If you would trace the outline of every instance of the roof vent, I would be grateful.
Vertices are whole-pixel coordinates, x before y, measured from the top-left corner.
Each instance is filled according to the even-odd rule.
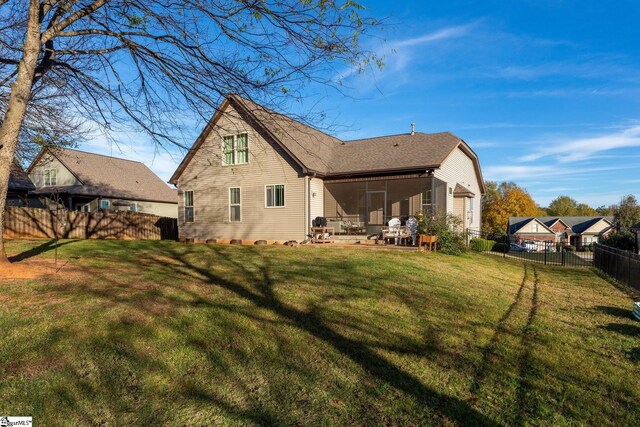
[[[411,123],[411,136],[415,135],[415,123]]]

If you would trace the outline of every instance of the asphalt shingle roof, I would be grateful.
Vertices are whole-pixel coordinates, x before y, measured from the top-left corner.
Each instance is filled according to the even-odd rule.
[[[613,223],[613,217],[607,216],[599,216],[595,217],[587,216],[541,216],[536,218],[550,228],[557,220],[563,221],[566,225],[570,227],[572,232],[577,234],[581,234],[600,220],[605,219],[612,223]],[[528,222],[535,217],[509,217],[509,235],[514,233]]]
[[[64,186],[57,187],[58,191],[77,195],[96,196],[171,203],[178,203],[177,191],[171,188],[156,175],[143,163],[134,161],[69,149],[58,148],[50,153],[63,163],[67,169],[81,181],[82,185]],[[36,193],[50,193],[52,188],[45,188],[34,191]],[[34,164],[39,160],[35,159]]]
[[[35,190],[35,186],[26,173],[18,164],[14,162],[11,166],[10,171],[8,190],[27,191],[31,191]]]

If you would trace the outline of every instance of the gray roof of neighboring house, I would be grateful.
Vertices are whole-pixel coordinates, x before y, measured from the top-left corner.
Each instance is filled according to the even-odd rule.
[[[477,157],[467,144],[458,137],[448,132],[427,134],[419,132],[377,137],[348,141],[343,141],[305,124],[246,99],[236,95],[229,95],[226,99],[246,121],[261,129],[266,135],[276,140],[293,159],[310,172],[315,172],[322,176],[343,176],[438,168],[454,149],[459,146],[472,158],[478,174],[480,187],[484,189]],[[203,141],[213,124],[210,122],[169,181],[175,183],[195,152]]]
[[[178,203],[177,191],[171,188],[156,175],[143,163],[75,150],[57,148],[48,152],[60,161],[82,184],[78,185],[56,187],[57,192],[78,195],[117,198],[168,203]],[[44,187],[35,191],[36,194],[51,194],[52,187]],[[29,171],[36,165],[43,153],[42,151],[31,165]]]
[[[25,171],[15,162],[11,164],[10,172],[8,189],[16,191],[33,191],[36,187],[30,179]]]
[[[607,216],[599,216],[595,217],[589,216],[542,216],[538,217],[509,217],[509,234],[513,234],[519,229],[532,219],[536,218],[548,227],[551,227],[556,221],[560,220],[570,227],[572,232],[579,235],[601,220],[604,219],[613,224],[613,217]]]

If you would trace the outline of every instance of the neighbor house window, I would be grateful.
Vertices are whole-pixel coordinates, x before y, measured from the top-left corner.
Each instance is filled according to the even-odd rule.
[[[137,212],[138,208],[137,210],[137,204],[138,203],[135,202],[131,203],[130,207],[130,211],[135,212]]]
[[[111,208],[111,204],[110,200],[105,199],[101,199],[100,202],[100,209],[103,210],[107,210]]]
[[[184,199],[184,222],[194,222],[194,212],[193,195],[193,191],[184,191],[183,195]]]
[[[539,224],[536,223],[532,224],[532,231],[533,233],[537,233],[538,231],[538,225]]]
[[[232,135],[223,137],[222,147],[223,159],[223,164],[227,165],[242,164],[248,163],[248,133],[241,133],[243,134]]]
[[[47,186],[53,186],[57,185],[57,169],[45,169],[44,172],[44,185]]]
[[[285,207],[285,185],[267,185],[265,198],[266,202],[266,207]]]
[[[229,220],[233,222],[237,222],[241,220],[241,203],[240,188],[229,188]]]

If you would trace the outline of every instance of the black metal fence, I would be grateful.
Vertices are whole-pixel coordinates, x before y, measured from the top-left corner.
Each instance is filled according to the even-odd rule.
[[[542,241],[526,240],[516,244],[509,236],[485,234],[476,230],[467,230],[467,239],[469,247],[475,251],[531,263],[575,267],[593,267],[593,245],[585,246],[578,251],[572,246],[561,240],[557,241]]]
[[[594,266],[615,279],[620,282],[636,289],[640,291],[640,255],[630,252],[606,246],[600,244],[596,244],[594,254]]]

